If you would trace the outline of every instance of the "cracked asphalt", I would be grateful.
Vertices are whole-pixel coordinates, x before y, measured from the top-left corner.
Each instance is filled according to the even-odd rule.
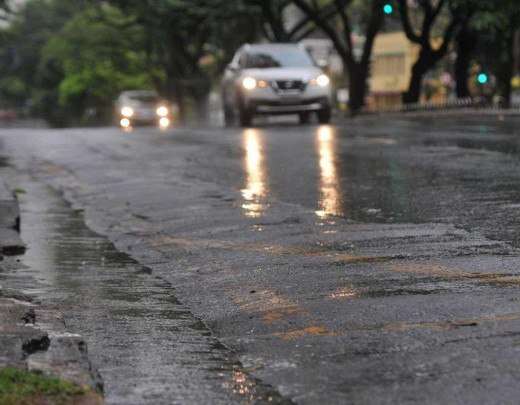
[[[0,131],[1,151],[12,167],[1,170],[11,187],[26,190],[21,200],[22,236],[29,247],[24,262],[32,269],[27,276],[38,280],[31,292],[65,309],[70,331],[83,334],[103,378],[108,403],[227,403],[265,402],[382,404],[407,403],[517,403],[520,392],[520,258],[519,253],[520,173],[518,117],[471,116],[456,118],[368,117],[332,126],[301,126],[279,123],[249,129],[175,128],[168,133],[144,128],[125,133],[113,128],[50,130],[13,129]],[[193,349],[195,340],[204,348]]]

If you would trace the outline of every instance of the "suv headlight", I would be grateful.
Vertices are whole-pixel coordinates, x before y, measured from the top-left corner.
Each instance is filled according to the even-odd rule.
[[[256,88],[257,86],[257,80],[251,77],[247,77],[242,80],[242,86],[247,90],[252,90]]]
[[[156,114],[160,117],[166,117],[169,113],[169,111],[167,107],[165,106],[159,106],[156,111]]]
[[[311,86],[312,85],[316,85],[320,87],[325,87],[329,86],[330,82],[330,80],[328,76],[324,74],[320,74],[320,75],[310,81]]]
[[[134,114],[134,109],[128,106],[123,106],[121,110],[121,115],[128,118],[132,117]]]

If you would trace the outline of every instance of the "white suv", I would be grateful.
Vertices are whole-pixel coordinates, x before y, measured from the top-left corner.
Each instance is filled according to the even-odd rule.
[[[328,123],[331,118],[331,91],[330,80],[316,64],[303,46],[295,44],[258,44],[254,45],[245,45],[237,51],[231,63],[227,66],[222,83],[222,98],[226,125],[234,124],[236,116],[242,126],[250,126],[255,114],[299,114],[301,124],[308,122],[311,113],[316,113],[320,123]]]

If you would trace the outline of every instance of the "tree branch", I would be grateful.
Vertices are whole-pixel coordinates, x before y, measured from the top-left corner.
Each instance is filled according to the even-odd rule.
[[[405,0],[398,0],[398,6],[400,17],[402,23],[403,29],[407,38],[412,42],[417,44],[421,44],[421,39],[415,32],[412,26],[409,15],[407,1]]]
[[[344,9],[347,7],[351,0],[334,0],[335,8],[336,6],[336,11],[340,17],[343,26],[344,34],[345,39],[347,46],[351,53],[353,53],[352,35],[352,31],[349,19],[347,14]]]
[[[443,36],[443,41],[439,49],[438,49],[433,52],[434,58],[438,60],[442,58],[447,52],[450,44],[455,34],[456,30],[459,26],[462,21],[459,16],[453,16],[452,19]]]
[[[366,39],[364,44],[362,58],[360,63],[364,66],[368,66],[370,62],[373,46],[376,37],[384,22],[384,17],[382,8],[378,0],[373,0],[371,13],[370,17],[366,31]]]
[[[433,14],[433,20],[435,20],[438,16],[439,14],[442,10],[444,6],[445,2],[445,0],[439,0],[439,1],[436,8],[434,9]]]
[[[352,65],[355,63],[353,56],[352,50],[342,42],[335,28],[331,26],[320,16],[319,9],[316,8],[317,6],[316,2],[313,2],[314,6],[315,7],[311,7],[305,0],[293,0],[293,2],[297,7],[314,21],[317,26],[327,34],[333,43],[336,49],[342,58],[347,64]]]
[[[312,27],[308,27],[314,20],[307,15],[303,15],[305,16],[291,28],[288,32],[289,38],[297,41],[302,39],[306,37],[316,30],[316,26]],[[327,20],[333,17],[336,13],[336,9],[333,4],[326,6],[323,10],[319,11],[322,19]]]

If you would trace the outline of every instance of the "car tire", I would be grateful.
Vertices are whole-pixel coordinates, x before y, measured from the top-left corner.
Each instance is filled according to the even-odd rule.
[[[240,126],[245,127],[250,127],[253,119],[253,113],[247,109],[245,108],[241,108],[239,112],[239,118]]]
[[[306,112],[302,112],[300,113],[299,114],[299,121],[301,125],[304,125],[309,124],[310,120],[310,113]]]
[[[331,108],[329,107],[326,108],[321,110],[317,112],[317,114],[318,120],[320,124],[329,124],[331,120],[332,114]]]

